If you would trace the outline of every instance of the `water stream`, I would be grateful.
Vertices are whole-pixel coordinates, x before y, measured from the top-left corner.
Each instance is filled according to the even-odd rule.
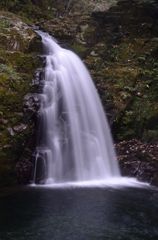
[[[46,58],[44,70],[44,80],[45,82],[43,90],[40,112],[41,117],[40,118],[39,130],[40,132],[38,142],[36,149],[36,164],[40,161],[45,163],[41,164],[46,166],[46,173],[44,179],[44,183],[57,183],[73,181],[87,181],[102,180],[120,176],[119,170],[107,121],[98,95],[96,89],[86,68],[77,55],[68,50],[61,48],[49,34],[38,31],[37,33],[42,37],[43,49]],[[38,182],[38,179],[34,177],[34,182]],[[35,165],[35,170],[39,168]],[[33,176],[37,176],[35,172]]]

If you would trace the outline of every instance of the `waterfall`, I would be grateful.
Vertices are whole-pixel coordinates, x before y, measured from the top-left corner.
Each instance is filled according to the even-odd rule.
[[[120,175],[112,140],[105,114],[95,87],[91,78],[85,66],[76,54],[68,50],[61,48],[51,36],[38,30],[37,32],[42,38],[43,48],[46,55],[46,60],[44,70],[44,82],[45,82],[41,96],[40,118],[39,129],[40,132],[36,149],[36,165],[40,158],[40,162],[44,161],[42,165],[47,171],[43,174],[43,178],[44,183],[60,183],[74,181],[85,181],[102,180],[120,176]],[[38,169],[35,165],[35,171]],[[34,179],[36,175],[34,172]]]

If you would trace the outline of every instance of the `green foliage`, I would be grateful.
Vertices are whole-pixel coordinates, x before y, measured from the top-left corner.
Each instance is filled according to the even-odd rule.
[[[91,11],[100,10],[102,11],[107,9],[111,6],[115,4],[116,4],[117,0],[112,0],[108,1],[102,0],[79,0],[81,1],[75,0],[44,0],[46,1],[38,0],[1,0],[0,5],[1,9],[8,10],[13,12],[23,17],[24,17],[27,22],[34,22],[34,20],[41,21],[52,18],[52,16],[57,16],[55,17],[63,16],[65,17],[69,15],[69,14],[73,15],[73,14],[77,15],[84,14],[90,14],[93,12]]]
[[[0,31],[1,31],[5,28],[9,28],[10,26],[10,20],[0,19]]]
[[[134,92],[138,89],[133,87],[128,86],[124,86],[126,87],[124,88],[130,92]]]
[[[11,82],[12,80],[19,84],[21,79],[21,78],[18,73],[13,70],[13,69],[8,66],[4,64],[0,64],[0,73],[5,73],[9,78]]]
[[[158,42],[158,38],[153,38],[154,41]]]
[[[133,111],[129,110],[131,111],[126,111],[125,114],[127,116],[132,116],[133,115]]]
[[[141,60],[139,61],[144,62],[146,60],[146,56],[141,56],[137,58],[139,59],[137,60]]]

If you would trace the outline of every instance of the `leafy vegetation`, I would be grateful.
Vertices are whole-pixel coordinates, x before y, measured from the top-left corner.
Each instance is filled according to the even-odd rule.
[[[0,12],[0,187],[8,185],[12,185],[16,183],[17,179],[16,165],[17,161],[28,156],[30,153],[30,149],[29,142],[32,135],[31,131],[32,121],[27,120],[24,125],[23,98],[28,92],[30,87],[31,80],[36,68],[39,66],[39,62],[35,58],[33,53],[29,53],[28,49],[31,41],[35,36],[35,35],[31,29],[28,29],[27,25],[23,23],[13,14],[6,12]],[[26,45],[18,49],[13,47],[14,43],[20,46]],[[27,50],[27,54],[23,52]],[[13,30],[13,26],[16,26]]]
[[[9,28],[10,26],[10,20],[2,19],[0,19],[0,31],[3,31],[5,28]]]
[[[15,82],[19,84],[21,79],[20,75],[18,74],[20,73],[15,72],[15,70],[8,66],[4,64],[0,64],[0,73],[5,73],[10,80],[11,81],[17,81]]]
[[[96,10],[101,11],[107,10],[111,5],[116,4],[117,0],[112,0],[108,1],[102,0],[79,0],[81,1],[75,0],[44,0],[46,1],[38,0],[1,0],[0,5],[3,10],[7,10],[11,12],[15,13],[22,17],[29,23],[30,22],[35,23],[35,21],[44,21],[53,17],[66,17],[73,14],[78,15],[85,14],[89,14]]]

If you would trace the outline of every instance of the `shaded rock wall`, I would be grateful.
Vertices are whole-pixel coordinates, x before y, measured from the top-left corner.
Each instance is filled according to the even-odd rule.
[[[158,65],[157,58],[158,50],[157,31],[158,15],[157,4],[141,3],[132,1],[120,1],[118,5],[105,12],[95,12],[90,16],[83,16],[55,19],[42,23],[41,27],[48,31],[57,38],[66,40],[69,44],[69,48],[73,50],[81,56],[89,70],[95,83],[108,116],[110,125],[113,126],[113,131],[114,135],[117,140],[128,139],[135,137],[149,141],[157,138],[157,83]]]
[[[156,142],[152,143],[140,142],[142,141],[135,139],[133,139],[129,141],[123,141],[116,144],[115,143],[115,148],[117,152],[119,165],[121,169],[122,176],[128,176],[137,178],[140,181],[147,182],[151,184],[152,185],[158,186],[158,153],[157,151],[158,147],[158,143]]]
[[[13,14],[5,12],[0,12],[0,85],[0,187],[8,185],[14,185],[17,181],[17,176],[22,171],[26,173],[20,181],[26,183],[29,181],[31,169],[31,165],[28,159],[34,146],[34,126],[33,115],[30,116],[26,110],[25,112],[24,96],[32,89],[30,85],[35,70],[40,64],[40,60],[35,57],[35,53],[32,52],[32,45],[36,46],[34,49],[40,48],[40,40],[29,27]]]

